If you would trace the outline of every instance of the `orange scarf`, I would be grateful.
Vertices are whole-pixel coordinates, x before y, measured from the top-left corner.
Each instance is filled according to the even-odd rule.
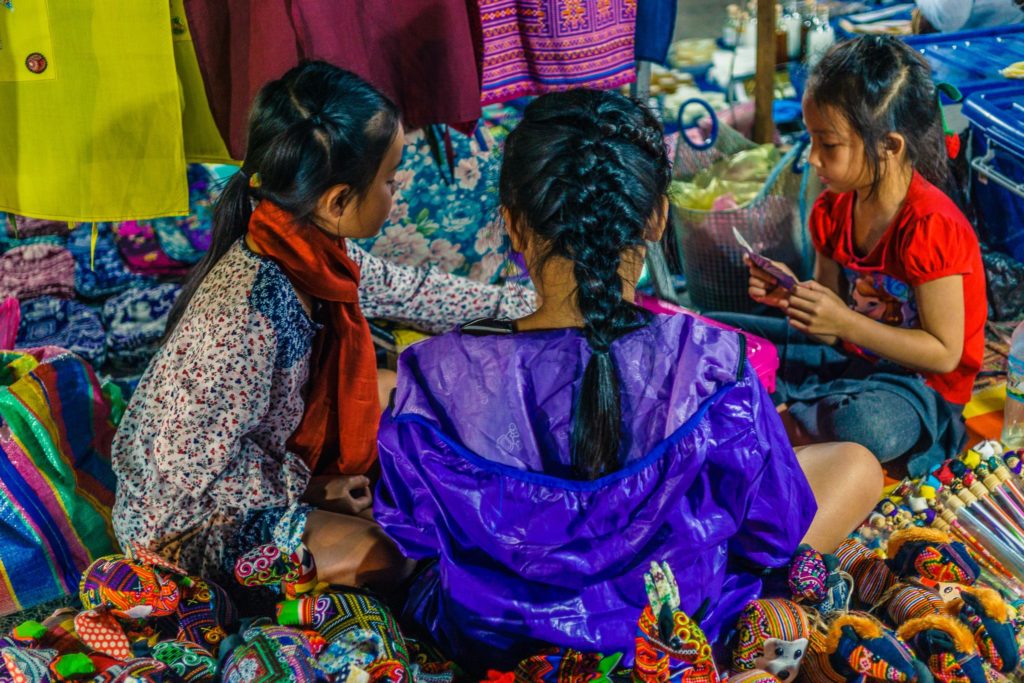
[[[315,338],[310,360],[309,383],[304,414],[299,426],[288,442],[289,449],[304,459],[313,474],[364,474],[376,460],[376,438],[381,409],[378,396],[376,360],[369,327],[358,305],[359,267],[348,256],[344,244],[313,227],[296,224],[289,213],[267,201],[261,201],[252,215],[248,230],[249,238],[258,251],[278,264],[296,289],[323,303],[326,311],[325,325]]]

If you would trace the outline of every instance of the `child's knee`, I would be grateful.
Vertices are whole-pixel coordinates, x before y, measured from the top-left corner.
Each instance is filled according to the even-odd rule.
[[[879,406],[861,397],[844,396],[830,403],[828,409],[819,413],[819,431],[824,438],[839,442],[855,442],[871,453],[876,461],[886,462],[901,457],[914,447],[920,436],[919,419],[909,406],[909,420],[902,410],[880,411]]]
[[[878,458],[865,446],[851,442],[843,445],[844,453],[844,467],[852,486],[873,504],[879,500],[884,486],[884,474]]]

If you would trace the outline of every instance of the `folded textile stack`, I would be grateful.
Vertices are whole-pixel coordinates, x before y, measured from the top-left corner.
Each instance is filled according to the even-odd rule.
[[[74,259],[66,248],[50,244],[31,244],[12,248],[0,257],[0,296],[5,297],[12,296],[21,300],[42,296],[53,296],[70,299],[74,294]]]
[[[185,218],[164,218],[150,221],[149,225],[155,233],[160,247],[170,260],[185,264],[195,264],[202,258],[203,252],[196,249],[187,237],[181,226],[183,222],[189,220]]]
[[[72,231],[67,243],[67,247],[75,261],[75,289],[80,296],[89,299],[98,299],[122,292],[134,285],[145,285],[151,283],[146,277],[130,272],[119,256],[114,236],[109,223],[83,224]],[[96,243],[94,255],[92,247],[92,229],[96,230]]]
[[[110,299],[104,304],[102,316],[107,333],[108,358],[113,369],[132,372],[142,370],[157,350],[165,329],[168,314],[180,290],[180,286],[173,283],[165,283],[143,288],[131,289]]]
[[[20,239],[44,236],[48,235],[66,237],[69,233],[69,227],[66,222],[41,219],[35,219],[17,216],[8,216],[7,233],[12,237]]]
[[[106,360],[106,334],[97,311],[80,302],[52,297],[40,297],[20,303],[21,321],[16,344],[18,348],[30,348],[46,346],[57,346],[73,352],[88,360],[94,367],[101,367]]]
[[[112,227],[117,246],[128,269],[137,274],[156,277],[166,276],[171,277],[180,277],[186,274],[190,268],[190,264],[171,258],[162,247],[153,224],[158,221],[127,221],[120,223],[115,223]]]

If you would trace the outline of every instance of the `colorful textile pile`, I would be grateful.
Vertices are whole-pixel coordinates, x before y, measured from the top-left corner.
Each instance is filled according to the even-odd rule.
[[[95,367],[102,367],[106,358],[106,334],[98,313],[95,309],[77,301],[50,297],[41,297],[21,303],[21,323],[17,340],[17,348],[29,348],[45,346],[54,346],[66,349],[83,357]]]
[[[130,546],[125,554],[98,558],[83,572],[79,593],[82,610],[61,609],[42,622],[26,621],[0,640],[0,681],[14,680],[35,682],[62,680],[208,683],[214,681],[320,683],[452,683],[458,670],[427,647],[404,637],[386,606],[377,598],[359,591],[320,593],[307,593],[279,605],[277,624],[266,615],[241,619],[223,587],[187,572],[142,548]],[[265,555],[256,548],[253,555]]]
[[[143,221],[70,225],[64,222],[32,219],[0,213],[0,296],[10,296],[20,304],[21,329],[17,333],[17,349],[48,345],[63,347],[81,355],[99,370],[114,374],[122,387],[130,391],[148,363],[160,337],[167,304],[168,287],[159,286],[162,279],[180,280],[210,247],[212,231],[212,206],[222,185],[215,177],[218,167],[195,164],[188,168],[190,214],[186,216]],[[107,298],[125,294],[102,314]],[[118,349],[111,365],[106,365],[108,348]],[[145,312],[144,307],[156,305],[157,313]],[[147,293],[127,294],[127,290],[142,290]],[[117,310],[121,303],[132,309]]]
[[[52,235],[66,237],[69,233],[69,226],[66,222],[8,216],[8,224],[7,231],[9,236],[20,239]]]
[[[129,271],[119,256],[110,223],[99,223],[91,225],[81,225],[72,232],[66,245],[75,260],[75,290],[80,297],[87,299],[101,299],[121,292],[133,286],[148,284],[149,279]],[[94,229],[96,233],[95,251],[92,247]]]
[[[5,297],[11,296],[21,300],[42,296],[53,296],[70,299],[74,294],[74,261],[67,249],[61,246],[42,243],[14,247],[0,256],[0,296]]]
[[[635,79],[634,37],[638,0],[480,0],[479,5],[482,35],[482,101],[485,105],[526,96],[584,86],[599,89],[614,89]]]
[[[14,349],[16,342],[21,317],[20,308],[17,299],[11,298],[6,298],[0,305],[0,350],[7,351]]]
[[[102,317],[108,335],[109,361],[114,369],[129,371],[143,368],[157,351],[166,326],[167,317],[181,287],[173,283],[164,283],[144,288],[131,289],[108,300],[103,306]]]
[[[175,260],[166,252],[157,236],[156,225],[160,225],[167,239],[176,228],[175,220],[167,219],[158,219],[153,221],[129,221],[113,225],[112,228],[117,246],[128,269],[137,274],[160,277],[182,277],[187,273],[190,267],[188,263]]]
[[[109,518],[114,495],[114,479],[108,456],[114,428],[109,421],[110,408],[90,367],[78,357],[58,350],[43,348],[28,353],[0,352],[3,382],[0,391],[0,518],[0,613],[9,614],[77,591],[80,573],[97,557],[110,552],[116,546]]]

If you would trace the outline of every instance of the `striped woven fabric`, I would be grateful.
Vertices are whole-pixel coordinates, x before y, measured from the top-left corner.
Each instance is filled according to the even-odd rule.
[[[65,595],[77,593],[80,574],[95,558],[114,552],[116,544],[110,522],[115,482],[108,457],[114,429],[109,420],[110,408],[90,367],[78,357],[52,346],[23,352],[0,352],[0,615],[10,614]]]
[[[578,87],[613,89],[634,80],[634,36],[638,0],[479,0],[483,49],[482,62],[482,101],[484,105],[507,101],[515,98]]]
[[[944,613],[944,602],[936,593],[917,586],[905,586],[897,591],[890,599],[886,609],[892,623],[898,626],[914,618]]]
[[[834,553],[839,561],[840,568],[853,577],[858,595],[861,601],[869,605],[875,605],[890,588],[897,583],[898,579],[887,566],[884,560],[858,541],[851,539],[846,539]]]

